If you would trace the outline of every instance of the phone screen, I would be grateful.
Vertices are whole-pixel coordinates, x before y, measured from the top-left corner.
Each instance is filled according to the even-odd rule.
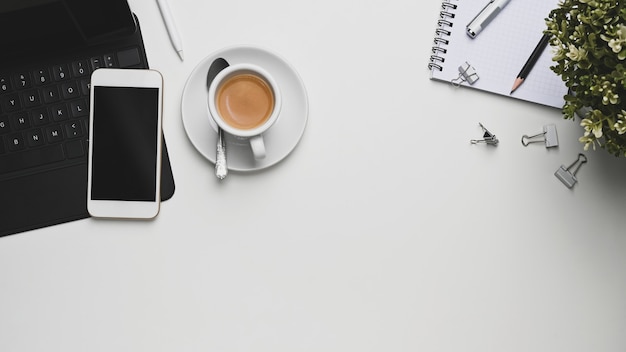
[[[92,174],[91,199],[98,200],[146,201],[154,202],[156,198],[158,145],[158,116],[160,90],[156,88],[94,86],[93,107],[93,134],[91,142],[93,150],[92,161]]]

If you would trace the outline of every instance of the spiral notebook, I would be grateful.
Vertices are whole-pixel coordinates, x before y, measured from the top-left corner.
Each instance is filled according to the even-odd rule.
[[[480,34],[473,39],[466,33],[466,26],[487,4],[489,0],[442,0],[442,8],[436,26],[434,42],[428,66],[431,72],[431,79],[447,82],[452,82],[459,85],[558,108],[562,107],[567,89],[562,79],[551,70],[553,49],[548,45],[521,86],[511,94],[512,86],[521,69],[540,40],[546,27],[545,20],[552,9],[557,7],[559,0],[511,0]]]

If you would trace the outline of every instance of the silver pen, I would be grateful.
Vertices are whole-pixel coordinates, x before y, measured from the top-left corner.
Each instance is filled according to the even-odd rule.
[[[511,0],[490,0],[487,4],[466,27],[466,32],[471,38],[475,38],[495,17]]]

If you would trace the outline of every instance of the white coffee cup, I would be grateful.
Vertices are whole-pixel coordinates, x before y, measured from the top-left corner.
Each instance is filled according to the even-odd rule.
[[[224,69],[218,73],[209,87],[208,104],[210,113],[214,121],[223,131],[240,139],[248,139],[255,159],[263,159],[266,155],[265,145],[262,134],[269,129],[276,121],[280,113],[282,101],[280,90],[274,78],[265,70],[257,65],[249,64],[234,64]]]

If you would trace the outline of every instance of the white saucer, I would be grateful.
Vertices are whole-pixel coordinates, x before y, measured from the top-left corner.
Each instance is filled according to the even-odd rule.
[[[230,65],[238,63],[252,63],[260,66],[267,70],[274,78],[280,87],[283,101],[280,116],[275,123],[264,135],[267,156],[261,160],[254,160],[249,144],[226,134],[227,160],[228,169],[236,171],[251,171],[260,170],[271,166],[283,160],[296,146],[302,137],[308,118],[308,100],[304,85],[299,75],[291,65],[277,55],[261,48],[248,46],[235,46],[216,51],[204,59],[195,67],[187,81],[182,96],[182,121],[188,137],[194,146],[205,158],[214,163],[216,159],[217,127],[208,110],[207,98],[208,90],[206,83],[208,70],[213,61],[222,56]]]

